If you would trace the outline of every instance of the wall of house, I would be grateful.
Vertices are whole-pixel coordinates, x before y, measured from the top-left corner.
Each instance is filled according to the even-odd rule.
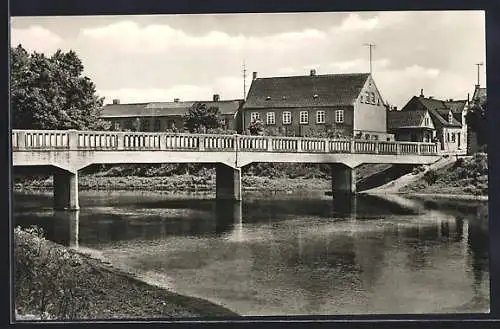
[[[387,132],[387,113],[381,96],[371,76],[367,81],[361,92],[361,94],[355,102],[354,126],[354,130],[362,131],[383,132]],[[375,93],[375,101],[372,103],[371,93]],[[365,99],[368,91],[370,98],[369,102]]]
[[[462,144],[462,128],[453,128],[443,127],[441,134],[441,141],[443,141],[441,150],[446,151],[455,151],[459,150],[465,150],[467,146],[466,144]]]
[[[180,132],[184,132],[184,121],[183,117],[179,115],[179,116],[146,117],[139,117],[139,123],[137,123],[137,117],[106,118],[104,119],[111,122],[111,130],[126,130],[135,131],[135,130],[147,132],[164,132],[173,128],[174,127]],[[238,117],[231,114],[225,114],[220,117],[225,120],[225,124],[223,128],[231,130],[237,130],[239,125],[238,122]]]
[[[435,134],[435,131],[424,131],[420,129],[410,130],[412,129],[403,129],[399,130],[395,130],[395,137],[397,141],[420,142],[432,142],[433,138]]]
[[[260,113],[260,120],[269,134],[291,136],[315,136],[326,133],[329,129],[341,132],[345,135],[349,136],[353,136],[353,106],[335,107],[324,108],[326,107],[316,108],[312,107],[308,108],[285,108],[254,109],[248,108],[244,109],[243,114],[243,126],[246,131],[251,121],[251,113],[256,112]],[[335,110],[344,110],[344,123],[335,123]],[[316,111],[325,111],[325,123],[316,123]],[[308,124],[300,124],[300,111],[308,111]],[[283,124],[283,112],[291,112],[291,124]],[[267,112],[274,112],[275,116],[275,124],[267,124]]]
[[[169,116],[167,117],[164,116],[160,117],[131,117],[109,118],[104,118],[111,123],[111,130],[125,130],[136,131],[134,130],[149,132],[163,132],[171,129],[173,125],[179,130],[183,132],[184,126],[184,121],[182,116]]]

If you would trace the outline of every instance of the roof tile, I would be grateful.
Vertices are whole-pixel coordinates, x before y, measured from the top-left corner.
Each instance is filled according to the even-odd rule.
[[[261,108],[276,107],[280,108],[293,107],[316,106],[333,106],[352,105],[360,93],[363,86],[370,75],[369,73],[354,73],[352,74],[336,74],[305,76],[258,78],[252,82],[244,108]]]

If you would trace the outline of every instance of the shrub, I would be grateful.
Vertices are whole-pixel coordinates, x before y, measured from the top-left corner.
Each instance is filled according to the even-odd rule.
[[[42,319],[72,319],[83,318],[87,316],[90,308],[90,298],[88,298],[88,289],[83,288],[81,284],[86,278],[87,273],[72,268],[79,265],[82,261],[79,255],[51,243],[44,239],[42,230],[35,227],[24,230],[18,227],[14,231],[15,269],[15,276],[14,281],[16,308],[27,313],[34,313]]]
[[[430,185],[434,184],[437,181],[438,177],[437,173],[433,170],[428,170],[424,175],[424,180]]]

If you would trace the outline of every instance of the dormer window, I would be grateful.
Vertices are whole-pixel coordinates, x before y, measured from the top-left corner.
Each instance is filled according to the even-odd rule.
[[[316,94],[312,96],[314,97],[313,98],[316,100],[317,100],[319,96]]]
[[[266,101],[268,101],[272,99],[270,98],[272,97],[268,96],[266,97]]]
[[[286,96],[282,96],[282,100],[286,100]]]

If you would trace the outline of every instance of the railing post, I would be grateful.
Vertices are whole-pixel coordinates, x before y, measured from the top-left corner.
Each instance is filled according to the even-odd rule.
[[[296,139],[297,145],[297,152],[302,152],[302,144],[300,143],[303,141],[299,138]]]
[[[401,144],[397,142],[396,143],[396,154],[399,155],[401,154]]]
[[[273,151],[272,144],[272,137],[268,137],[267,140],[267,150],[268,152],[272,152]]]
[[[116,135],[117,140],[116,141],[117,150],[123,150],[125,145],[124,138],[125,140],[125,132],[120,132],[116,133]]]
[[[330,150],[329,139],[327,138],[324,139],[325,144],[324,151],[326,153],[330,153]]]
[[[205,136],[200,136],[198,137],[199,139],[199,146],[198,150],[201,151],[205,151]]]
[[[421,155],[421,146],[423,146],[419,143],[418,145],[417,143],[417,154],[420,155]]]
[[[375,141],[375,146],[374,150],[375,154],[379,154],[379,142],[377,141]]]
[[[17,144],[17,149],[22,150],[26,148],[26,132],[24,131],[18,131],[13,133],[16,134]]]
[[[351,139],[350,144],[350,153],[356,153],[355,150],[355,141],[356,143],[355,139]]]
[[[166,137],[168,136],[165,134],[160,134],[159,137],[159,149],[162,150],[166,150],[167,148]]]
[[[79,131],[75,130],[69,130],[68,133],[68,145],[70,150],[77,150],[79,145]]]

